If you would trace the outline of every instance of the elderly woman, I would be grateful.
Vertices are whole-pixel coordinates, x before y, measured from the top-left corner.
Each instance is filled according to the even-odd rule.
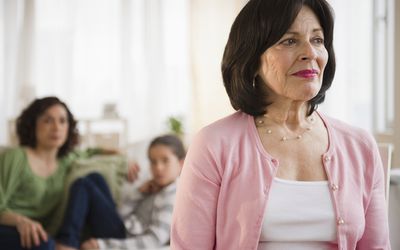
[[[333,37],[333,16],[331,8],[325,0],[250,0],[239,14],[233,24],[223,57],[222,66],[223,80],[232,105],[237,112],[208,126],[199,132],[192,144],[187,155],[178,187],[171,236],[172,249],[389,249],[388,225],[384,194],[384,180],[380,157],[374,139],[364,131],[324,115],[316,111],[318,104],[322,103],[334,77],[335,69],[335,57],[332,43]]]
[[[72,151],[78,140],[78,134],[76,128],[76,121],[66,105],[56,97],[45,97],[34,101],[24,110],[17,120],[17,132],[19,139],[20,147],[10,149],[0,155],[0,248],[17,250],[22,249],[50,250],[54,248],[54,241],[46,230],[55,219],[56,211],[61,200],[64,187],[64,181],[72,162],[79,157],[87,157],[97,153],[103,153],[103,150],[93,149],[82,152]]]

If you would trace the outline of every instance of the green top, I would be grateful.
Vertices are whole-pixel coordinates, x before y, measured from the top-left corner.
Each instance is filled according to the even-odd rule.
[[[45,178],[38,176],[34,173],[29,165],[25,148],[9,149],[0,154],[0,214],[6,211],[11,211],[28,217],[38,221],[46,228],[48,227],[53,220],[58,206],[62,198],[65,178],[74,160],[81,157],[86,158],[96,153],[96,150],[90,150],[79,152],[73,152],[66,156],[58,160],[58,169],[50,176]]]

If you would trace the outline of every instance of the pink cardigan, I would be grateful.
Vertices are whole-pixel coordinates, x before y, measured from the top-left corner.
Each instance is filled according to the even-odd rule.
[[[278,160],[271,157],[264,149],[258,136],[253,117],[241,112],[237,112],[202,129],[194,140],[188,152],[178,185],[171,232],[171,249],[204,250],[211,249],[230,250],[257,249],[265,209],[267,205],[270,186],[279,166]],[[329,136],[329,148],[322,158],[331,188],[331,194],[337,219],[337,243],[339,249],[390,249],[387,212],[384,197],[384,180],[381,160],[375,141],[368,133],[331,118],[320,115],[327,128]]]

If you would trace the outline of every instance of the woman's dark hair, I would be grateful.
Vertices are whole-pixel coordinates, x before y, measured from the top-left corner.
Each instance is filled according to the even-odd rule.
[[[163,145],[168,147],[172,149],[173,153],[176,155],[179,160],[183,160],[185,158],[186,152],[184,146],[182,142],[177,136],[173,135],[165,135],[154,138],[151,142],[148,149],[148,155],[149,153],[151,148],[157,145]]]
[[[260,65],[260,59],[262,54],[270,47],[280,40],[291,26],[303,6],[308,6],[316,15],[322,27],[324,35],[324,44],[329,56],[324,72],[322,85],[318,94],[309,101],[309,115],[316,109],[317,105],[323,102],[325,98],[325,92],[331,85],[335,72],[336,65],[333,44],[333,33],[334,23],[333,12],[326,0],[250,0],[244,7],[236,18],[231,28],[230,34],[225,49],[222,61],[222,74],[225,88],[230,99],[231,104],[235,110],[240,110],[250,115],[257,116],[265,114],[265,108],[270,104],[267,99],[268,95],[268,89],[260,77],[255,77]],[[256,80],[254,87],[252,82]]]
[[[22,111],[21,115],[17,118],[16,125],[16,129],[19,140],[19,144],[22,146],[28,146],[34,149],[37,145],[36,130],[36,125],[38,118],[42,115],[51,107],[55,105],[61,105],[66,109],[68,118],[67,116],[69,126],[68,131],[66,142],[61,147],[58,152],[58,157],[62,157],[68,154],[78,142],[78,132],[76,127],[77,123],[72,114],[65,103],[61,101],[56,97],[47,97],[39,99],[35,99],[26,109]]]

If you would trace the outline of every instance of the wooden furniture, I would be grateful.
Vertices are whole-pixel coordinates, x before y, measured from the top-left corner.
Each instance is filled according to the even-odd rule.
[[[388,143],[379,143],[378,146],[380,154],[382,161],[384,173],[385,181],[385,197],[388,204],[389,198],[388,200],[389,195],[390,179],[390,173],[392,160],[393,146],[392,144]]]
[[[99,147],[113,149],[123,149],[126,147],[128,140],[128,123],[126,119],[122,118],[97,118],[93,119],[79,119],[78,127],[81,137],[80,147]]]

